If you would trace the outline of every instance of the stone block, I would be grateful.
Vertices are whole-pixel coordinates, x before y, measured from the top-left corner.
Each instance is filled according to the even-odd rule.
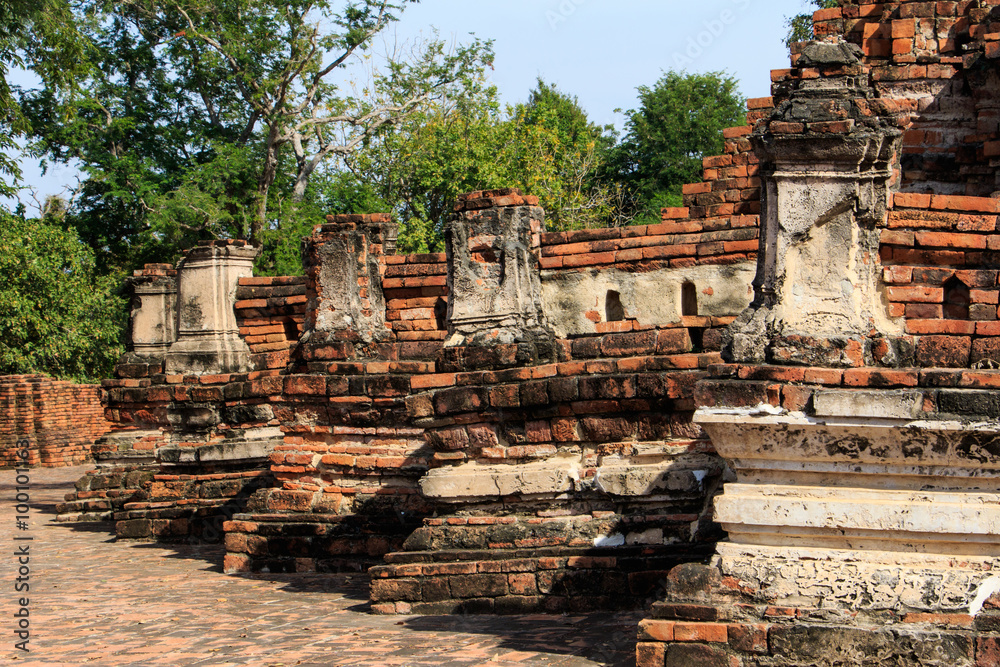
[[[923,393],[918,391],[863,391],[822,390],[814,392],[813,401],[814,411],[817,416],[832,417],[881,418],[890,419],[915,419],[921,415],[923,404]]]

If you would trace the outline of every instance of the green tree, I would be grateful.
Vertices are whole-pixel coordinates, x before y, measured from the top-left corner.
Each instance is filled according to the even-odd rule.
[[[724,141],[722,129],[745,122],[745,97],[738,92],[736,79],[723,73],[688,74],[669,71],[651,87],[639,86],[639,109],[626,111],[625,135],[614,151],[605,177],[626,186],[634,197],[635,222],[644,224],[659,220],[659,208],[680,205],[682,184],[700,181],[703,157],[721,153]]]
[[[401,221],[400,250],[425,252],[442,248],[441,230],[458,195],[471,190],[513,187],[540,198],[550,230],[606,225],[612,209],[615,186],[599,183],[596,177],[606,151],[613,142],[606,129],[591,124],[575,99],[540,80],[526,103],[502,109],[495,87],[486,86],[482,74],[457,93],[414,115],[390,131],[379,135],[345,161],[354,182],[371,185],[384,210],[394,211]]]
[[[814,29],[812,17],[813,13],[804,13],[791,17],[786,17],[786,25],[788,32],[784,41],[786,47],[796,42],[814,39]],[[816,10],[834,8],[840,5],[839,0],[810,0],[808,4]]]
[[[390,60],[386,69],[373,71],[367,87],[352,95],[339,87],[332,76],[355,56],[369,51],[374,37],[398,18],[397,14],[410,0],[349,0],[343,3],[326,0],[284,0],[280,2],[241,0],[190,0],[152,3],[147,0],[129,0],[146,19],[165,25],[181,21],[180,35],[187,41],[191,59],[213,60],[233,86],[245,113],[260,124],[260,154],[253,213],[250,219],[249,240],[260,248],[267,222],[269,192],[278,177],[282,151],[292,150],[295,161],[292,197],[295,202],[304,200],[311,175],[327,157],[349,154],[366,139],[409,114],[493,56],[489,43],[477,42],[448,51],[442,41],[430,41],[410,58]]]
[[[63,230],[45,220],[27,220],[15,215],[0,212],[0,374],[43,373],[66,379],[83,380],[106,377],[123,350],[120,340],[125,321],[125,303],[112,293],[119,279],[115,276],[98,276],[95,271],[93,255],[72,231]],[[58,205],[48,209],[58,216]]]
[[[615,214],[617,185],[600,182],[598,176],[614,143],[612,127],[600,127],[591,123],[576,99],[539,79],[526,104],[518,105],[510,112],[515,131],[514,148],[514,163],[515,182],[527,193],[538,196],[547,213],[548,229],[563,230],[607,226]]]
[[[505,121],[495,87],[484,86],[482,74],[475,82],[470,81],[466,89],[412,115],[389,131],[372,138],[363,148],[347,157],[344,165],[351,175],[351,187],[367,184],[388,209],[396,214],[401,223],[399,246],[402,251],[423,252],[442,250],[442,226],[459,194],[473,190],[509,187],[512,175],[508,157],[509,145],[513,140],[511,128]]]
[[[372,38],[393,22],[408,0],[283,0],[123,0],[88,0],[80,5],[92,66],[87,77],[72,94],[49,87],[25,95],[37,141],[36,150],[57,161],[77,160],[87,176],[66,219],[96,251],[103,268],[134,267],[154,257],[163,260],[197,240],[216,237],[249,238],[258,248],[278,238],[274,233],[309,212],[312,176],[328,158],[347,155],[379,133],[414,113],[493,57],[489,43],[477,41],[450,49],[438,40],[428,41],[404,56],[389,58],[384,67],[364,70],[373,56]],[[274,270],[274,251],[262,258],[264,271]]]
[[[13,155],[20,151],[16,140],[28,134],[30,125],[23,113],[17,98],[17,89],[7,81],[12,68],[27,68],[47,79],[56,88],[72,87],[81,69],[83,43],[78,33],[68,2],[64,0],[8,0],[0,4],[0,196],[14,196],[18,190],[21,172],[18,160]]]

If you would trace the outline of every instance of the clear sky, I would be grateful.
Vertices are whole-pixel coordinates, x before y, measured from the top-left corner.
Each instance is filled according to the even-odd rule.
[[[750,98],[769,95],[769,70],[788,66],[788,56],[782,41],[786,31],[784,18],[808,10],[806,0],[424,0],[407,8],[396,28],[396,39],[407,40],[429,35],[430,26],[436,27],[443,39],[465,40],[471,32],[484,39],[493,39],[496,55],[492,77],[506,103],[525,101],[538,76],[577,98],[595,123],[621,125],[622,118],[613,110],[635,108],[637,86],[654,84],[664,71],[674,69],[692,72],[725,71],[739,79],[742,93]],[[37,189],[41,196],[57,193],[76,180],[74,168],[51,168],[46,176],[41,176],[36,165],[24,161],[25,183]],[[21,200],[30,205],[31,197],[25,193]]]

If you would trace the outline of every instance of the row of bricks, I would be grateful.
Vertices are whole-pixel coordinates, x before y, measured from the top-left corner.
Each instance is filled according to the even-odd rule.
[[[375,427],[344,426],[338,425],[296,424],[284,424],[281,429],[287,433],[301,433],[319,435],[366,437],[376,436],[380,438],[392,437],[407,438],[421,438],[425,431],[421,428],[383,426]]]
[[[866,0],[855,4],[849,4],[839,7],[817,10],[812,17],[814,21],[828,21],[842,18],[881,17],[886,11],[897,8],[901,17],[964,16],[972,10],[980,8],[983,4],[975,0],[940,1],[930,2],[923,0],[905,0],[901,2],[873,2]]]
[[[434,329],[443,329],[442,323],[437,323],[437,316],[434,306],[424,307],[409,304],[404,308],[395,308],[387,309],[385,317],[387,321],[392,323],[396,322],[419,321],[426,323],[435,322]]]
[[[936,50],[938,46],[938,40],[952,39],[958,35],[969,34],[972,38],[985,37],[990,26],[973,23],[969,17],[919,18],[911,17],[882,22],[873,22],[861,21],[844,23],[847,32],[860,32],[863,40],[912,40],[916,38],[931,40],[928,48]]]
[[[617,567],[618,558],[595,556],[570,556],[565,558],[553,557],[544,557],[528,559],[493,560],[444,563],[412,563],[378,566],[369,571],[373,579],[387,579],[399,577],[436,576],[456,576],[489,573],[520,574],[559,569],[611,569]],[[488,525],[484,523],[471,525]]]
[[[247,341],[248,346],[252,354],[270,353],[288,350],[294,347],[297,341],[296,339],[292,339],[272,337],[273,340],[264,342],[260,341]]]
[[[664,222],[653,225],[588,229],[565,232],[554,232],[541,235],[542,255],[554,254],[547,248],[553,246],[566,246],[601,241],[615,241],[619,239],[657,238],[669,235],[708,231],[753,227],[758,224],[758,216],[722,216],[712,219],[690,220],[691,212],[688,207],[668,207],[660,211]],[[615,245],[615,247],[634,247],[627,245]]]
[[[300,276],[282,276],[278,277],[241,277],[238,281],[239,286],[253,287],[256,286],[263,287],[297,285],[304,285],[306,282],[305,278]]]
[[[863,388],[872,386],[875,377],[875,386],[906,386],[910,387],[927,386],[932,376],[924,376],[925,371],[914,369],[879,369],[871,368],[841,369],[776,366],[753,366],[730,364],[721,364],[710,367],[709,372],[715,378],[736,378],[740,380],[806,384],[831,387],[854,387]],[[993,373],[989,371],[974,371],[967,379],[971,382],[1000,384],[1000,373]],[[956,376],[957,383],[962,380]]]
[[[667,370],[692,370],[706,367],[718,359],[718,353],[705,354],[680,354],[632,357],[612,360],[577,361],[500,371],[431,374],[433,363],[409,362],[370,362],[366,364],[344,363],[331,366],[332,372],[373,368],[391,373],[395,370],[410,373],[415,369],[428,373],[411,377],[398,376],[397,380],[415,392],[446,387],[504,383],[558,377]],[[343,377],[328,377],[316,375],[250,377],[245,375],[191,376],[168,376],[175,384],[153,386],[149,380],[105,380],[104,384],[110,392],[108,400],[114,403],[153,403],[190,400],[197,395],[202,400],[224,396],[224,388],[210,385],[239,383],[244,385],[239,393],[243,396],[328,395],[344,392],[350,379]],[[204,384],[181,384],[181,379],[199,381]],[[201,389],[213,389],[211,393],[197,393]]]
[[[883,43],[894,39],[919,38],[926,39],[925,53],[932,56],[937,53],[968,52],[957,47],[964,41],[983,42],[996,32],[996,23],[984,22],[981,17],[964,16],[960,17],[912,17],[883,22],[873,22],[869,19],[853,19],[825,21],[817,25],[817,36],[843,35],[852,41],[866,43]],[[889,57],[880,46],[864,54],[876,57]]]
[[[428,458],[421,456],[373,456],[369,455],[355,456],[344,454],[328,454],[322,455],[300,452],[273,452],[269,458],[273,466],[302,466],[306,469],[320,470],[325,467],[341,467],[361,469],[392,469],[411,468],[425,470],[428,466]]]
[[[961,233],[992,232],[996,230],[998,216],[994,214],[974,213],[975,214],[924,210],[894,210],[889,212],[887,219],[887,225],[890,230],[897,230],[910,229],[914,231],[922,229],[949,230]]]
[[[955,304],[966,303],[997,303],[997,289],[968,289],[969,286],[964,284],[947,287],[953,283],[962,281],[949,279],[944,287],[939,287],[933,284],[919,284],[920,281],[913,280],[913,273],[923,273],[919,268],[915,271],[909,266],[890,266],[882,270],[889,286],[887,290],[890,302],[897,303],[950,303]],[[956,296],[951,292],[957,288],[962,288],[961,301],[955,302]],[[958,271],[954,273],[967,273],[988,274],[992,271]],[[990,287],[996,287],[995,283]]]
[[[315,454],[346,454],[352,456],[409,456],[424,446],[425,440],[421,437],[407,439],[394,436],[336,436],[316,433],[296,434],[288,433],[285,437],[283,443],[275,448],[275,452],[311,452]]]
[[[744,190],[760,187],[761,182],[758,176],[759,170],[759,165],[742,165],[730,167],[709,169],[703,173],[704,182],[699,183],[682,185],[682,193],[686,195],[693,194],[697,195],[735,190]],[[707,178],[708,174],[712,174],[715,178]],[[733,174],[725,177],[720,174]]]
[[[294,295],[296,296],[279,297],[264,299],[253,299],[236,301],[233,307],[237,310],[281,308],[287,306],[293,306],[307,303],[308,299],[306,295]]]
[[[385,278],[394,278],[403,277],[422,276],[447,275],[447,263],[441,263],[427,264],[411,263],[386,266],[384,274]]]
[[[567,378],[583,376],[668,370],[684,371],[705,368],[719,357],[718,353],[697,354],[696,353],[657,356],[638,356],[612,360],[572,361],[526,368],[518,368],[501,371],[491,371],[435,374],[411,378],[413,389],[430,389],[457,386],[490,385],[558,377]]]
[[[894,302],[889,304],[888,312],[891,317],[906,317],[906,330],[908,334],[919,335],[945,333],[961,333],[970,335],[991,336],[999,335],[995,321],[998,317],[996,295],[979,290],[972,290],[973,298],[972,303],[946,304],[910,302],[906,303]]]
[[[438,601],[451,599],[488,598],[503,598],[507,596],[534,596],[540,593],[550,593],[555,589],[562,575],[559,570],[543,570],[538,572],[501,574],[497,573],[485,573],[462,575],[436,575],[431,578],[414,579],[406,578],[374,578],[370,590],[373,606],[387,602],[410,601]],[[628,586],[625,575],[621,573],[619,585]],[[500,565],[492,562],[483,562],[487,566]],[[585,570],[590,568],[573,568],[577,570]]]
[[[277,513],[296,512],[308,512],[320,509],[328,502],[339,503],[344,499],[338,496],[402,496],[419,496],[419,490],[412,486],[398,486],[403,479],[396,473],[390,476],[373,475],[371,479],[373,485],[368,487],[347,487],[333,486],[321,487],[316,484],[297,482],[307,470],[301,466],[275,467],[271,468],[277,480],[284,483],[285,488],[270,492],[265,505],[269,511]],[[334,511],[339,512],[341,507],[334,507]],[[353,480],[360,483],[364,480]]]
[[[380,398],[402,397],[425,389],[420,385],[437,384],[443,381],[440,376],[424,376],[431,379],[425,382],[414,382],[418,379],[407,376],[386,375],[355,377],[291,376],[284,378],[265,378],[250,382],[242,393],[259,397],[279,395],[291,400],[298,396],[325,396],[331,399],[342,397],[350,399],[363,397]],[[631,382],[612,380],[604,376],[565,379],[560,384],[560,391],[569,391],[569,387],[579,385],[579,397],[585,401],[603,398],[632,398],[638,396],[666,396],[673,398],[680,396],[680,385],[688,376],[687,372],[672,370],[644,373],[639,376],[643,380],[636,389],[634,376]],[[116,404],[122,403],[165,402],[169,401],[222,402],[226,398],[221,387],[194,387],[177,386],[169,388],[132,389],[111,389],[108,400]],[[536,387],[522,388],[518,399],[518,385],[501,385],[492,389],[500,392],[495,400],[503,403],[495,407],[515,407],[527,400]],[[660,377],[663,373],[680,374],[678,379]],[[706,355],[705,362],[718,360],[716,355]]]
[[[688,334],[682,329],[668,329],[660,332],[646,331],[639,334],[608,335],[607,340],[600,338],[581,339],[574,343],[564,342],[571,347],[575,344],[578,354],[599,356],[596,351],[604,347],[617,356],[633,355],[628,358],[596,361],[578,361],[493,372],[452,373],[434,374],[435,362],[335,362],[324,369],[331,374],[370,374],[377,375],[397,373],[421,374],[410,379],[414,391],[456,385],[508,382],[547,377],[666,369],[696,369],[710,363],[716,354],[690,354],[678,352],[690,346]],[[294,378],[312,378],[309,383],[296,387],[294,393],[310,393],[299,388],[308,385],[318,392],[318,382],[326,380],[321,376],[290,376],[284,378],[270,372],[253,372],[248,374],[229,374],[194,376],[170,375],[162,376],[163,385],[158,385],[148,398],[142,393],[137,400],[157,401],[184,400],[187,389],[200,386],[252,382],[255,392],[276,396],[286,393],[284,381],[299,382]],[[108,379],[101,382],[105,389],[139,389],[153,387],[152,379]],[[732,318],[687,317],[680,326],[713,327],[725,326]],[[665,352],[662,356],[651,356],[651,352],[659,347]]]
[[[417,564],[398,566],[410,571],[422,573],[401,577],[386,576],[387,565],[370,568],[372,601],[399,600],[417,601],[421,599],[438,600],[448,597],[447,592],[450,584],[451,596],[457,598],[505,596],[509,592],[519,596],[551,592],[555,584],[570,570],[582,574],[589,571],[607,586],[622,586],[625,590],[633,583],[648,584],[648,574],[641,572],[622,572],[605,561],[615,563],[617,559],[591,556],[571,556],[566,558],[544,557],[537,559],[538,563],[534,570],[519,572],[504,572],[505,563],[517,563],[514,567],[521,567],[519,561],[481,561],[474,563],[452,563],[428,565]],[[573,541],[587,546],[588,540],[570,540],[555,538],[530,538],[515,541],[529,545],[546,546],[559,542],[558,546]],[[475,566],[476,572],[459,574],[451,570],[465,571],[469,565]],[[432,572],[439,567],[445,570],[439,574],[423,574],[424,567]]]
[[[623,253],[627,250],[659,246],[692,247],[701,248],[710,244],[745,241],[758,238],[758,231],[752,217],[737,219],[737,223],[752,223],[742,228],[730,228],[713,231],[704,231],[704,226],[697,222],[681,222],[667,223],[662,226],[671,229],[673,233],[607,240],[599,240],[547,246],[542,249],[543,259],[547,257],[594,253],[614,252]]]
[[[572,379],[556,379],[529,381],[519,384],[484,387],[477,386],[459,387],[408,397],[406,403],[410,416],[418,419],[431,416],[462,415],[485,412],[489,407],[495,410],[508,410],[514,408],[530,408],[558,403],[563,415],[588,415],[623,412],[645,412],[662,408],[665,399],[673,399],[673,410],[682,411],[692,408],[689,398],[692,386],[704,375],[700,373],[645,373],[636,378],[604,378],[596,382],[581,381],[587,388],[587,399],[580,395],[580,384]],[[617,430],[621,424],[595,424],[590,424],[595,432],[606,426]],[[551,439],[559,441],[559,437],[553,435]]]
[[[265,335],[278,333],[282,334],[290,330],[301,332],[303,328],[303,324],[304,318],[300,316],[296,318],[282,318],[255,320],[245,320],[240,322],[239,333],[242,336],[259,335]]]
[[[385,256],[383,260],[386,265],[415,264],[437,264],[446,262],[446,253],[426,253],[424,254],[396,255]]]
[[[893,198],[893,208],[905,208],[930,209],[936,210],[996,214],[1000,213],[1000,200],[988,197],[976,197],[952,195],[937,195],[917,193],[894,193]]]
[[[757,241],[740,241],[738,242],[724,242],[691,246],[663,246],[612,252],[542,258],[540,264],[543,270],[570,269],[575,270],[620,264],[627,270],[633,270],[638,262],[643,270],[653,270],[667,268],[687,268],[704,265],[731,265],[756,260]]]
[[[950,267],[986,267],[1000,265],[1000,251],[980,250],[975,251],[949,250],[933,250],[883,245],[880,249],[879,255],[882,262],[887,265],[893,264],[915,266]]]
[[[929,388],[946,387],[965,389],[979,389],[1000,388],[1000,373],[987,370],[945,369],[902,369],[861,368],[841,370],[837,369],[806,369],[791,367],[755,367],[751,370],[739,372],[748,376],[740,382],[791,382],[796,383],[803,382],[817,386],[862,389],[870,388],[915,387]],[[707,382],[706,391],[719,387],[720,382]],[[782,385],[769,385],[768,391],[776,390]],[[796,379],[804,369],[806,379]],[[785,387],[803,390],[806,386]],[[709,401],[706,405],[712,405],[716,401]]]
[[[710,192],[692,196],[686,196],[684,201],[686,206],[707,207],[729,203],[737,204],[754,201],[760,199],[760,183],[757,177],[749,179],[736,179],[756,184],[743,188],[725,189],[724,190],[714,189]],[[812,122],[811,126],[818,125]]]

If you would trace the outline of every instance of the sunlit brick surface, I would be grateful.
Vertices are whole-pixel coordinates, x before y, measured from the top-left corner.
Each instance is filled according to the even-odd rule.
[[[113,542],[110,524],[55,524],[54,506],[84,471],[83,467],[33,470],[31,474],[32,512],[29,531],[14,530],[13,471],[0,471],[0,543],[3,547],[0,617],[2,621],[0,665],[33,665],[152,665],[357,666],[487,665],[491,667],[536,665],[570,667],[605,664],[633,665],[637,614],[491,617],[439,617],[373,616],[368,613],[368,585],[363,575],[261,575],[251,578],[222,575],[222,547]],[[15,608],[13,533],[31,536],[30,653],[15,652],[11,616]]]

